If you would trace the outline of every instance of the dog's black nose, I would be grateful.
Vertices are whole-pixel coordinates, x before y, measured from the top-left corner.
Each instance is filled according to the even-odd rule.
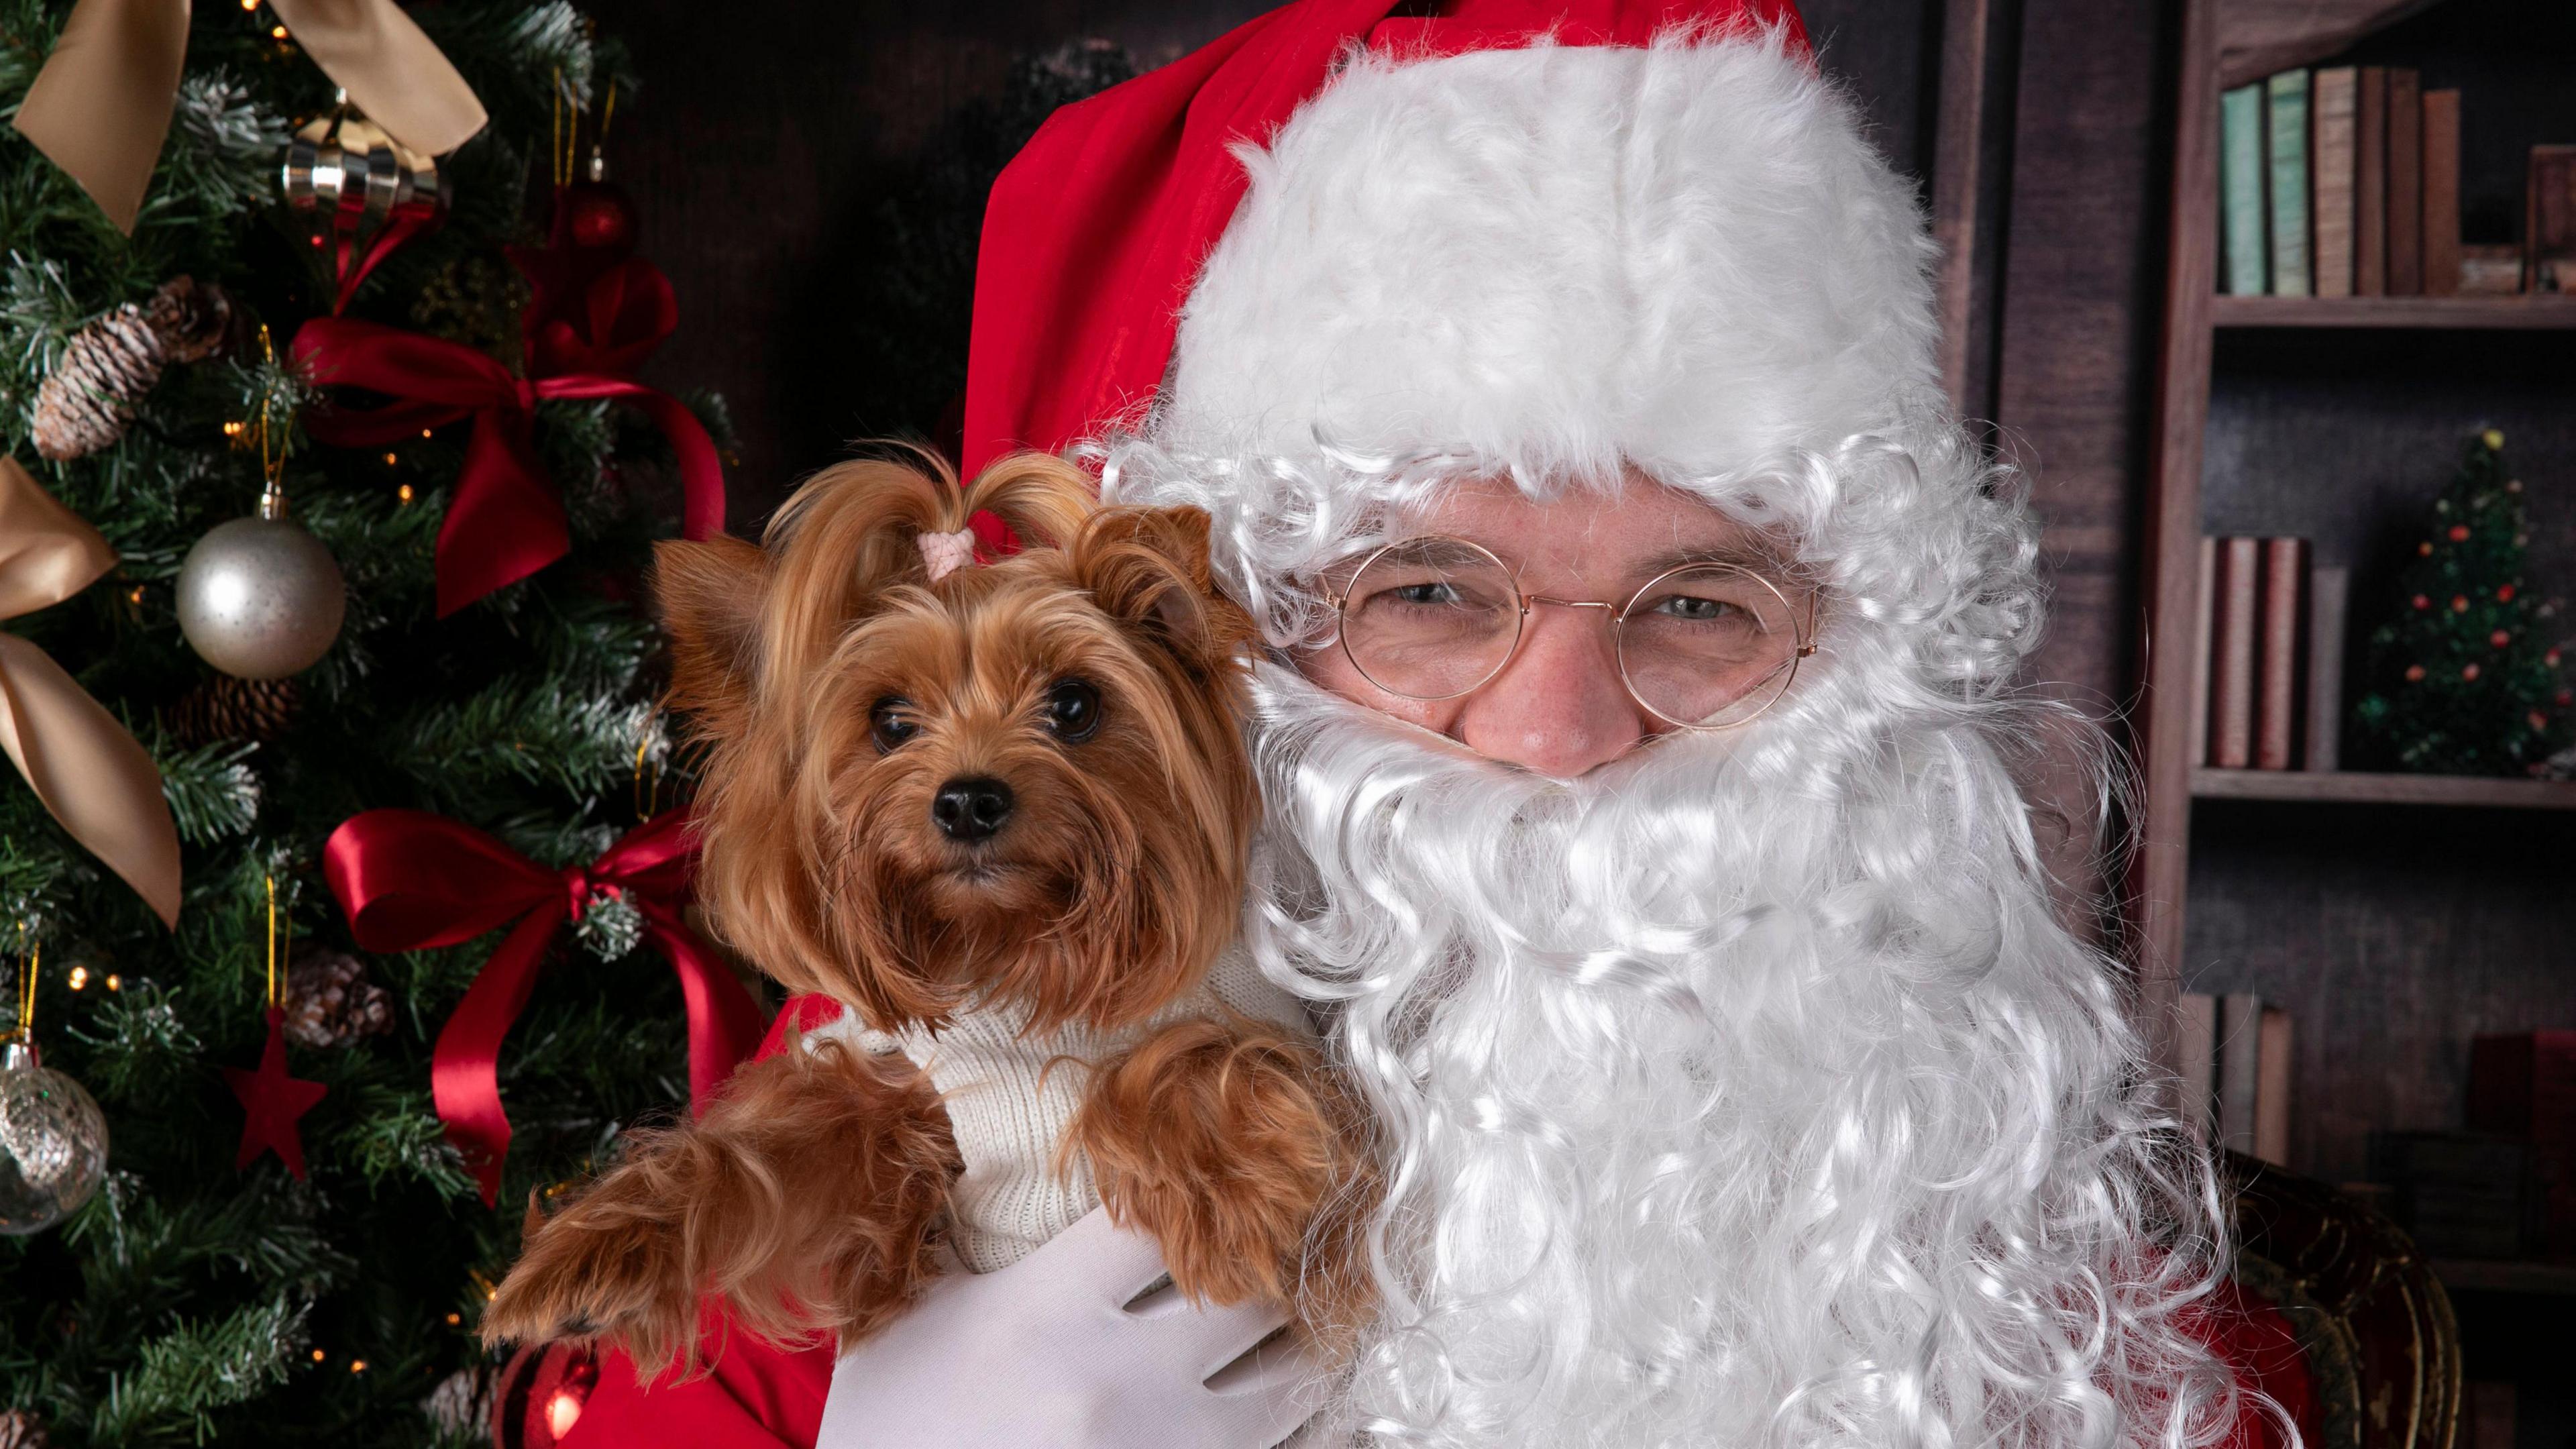
[[[1015,798],[1007,783],[988,776],[950,780],[940,787],[930,809],[937,827],[951,839],[970,844],[985,841],[997,832],[1013,811]]]

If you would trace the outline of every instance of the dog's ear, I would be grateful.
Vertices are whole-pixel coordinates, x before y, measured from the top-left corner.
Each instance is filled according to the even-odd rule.
[[[665,540],[656,544],[654,590],[672,657],[671,705],[696,715],[707,732],[719,735],[739,734],[755,685],[760,619],[769,585],[770,565],[765,549],[749,541],[722,535],[702,541]]]
[[[1210,563],[1210,518],[1196,507],[1154,508],[1114,505],[1095,514],[1071,547],[1075,575],[1104,610],[1160,642],[1195,667],[1220,667],[1241,656],[1257,638],[1250,616],[1216,587]]]

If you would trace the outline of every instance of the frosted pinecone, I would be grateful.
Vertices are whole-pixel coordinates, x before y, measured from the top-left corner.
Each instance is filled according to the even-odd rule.
[[[58,461],[84,456],[113,445],[122,437],[141,398],[151,390],[168,363],[196,361],[222,348],[230,333],[233,313],[223,290],[183,276],[163,285],[147,305],[125,304],[89,324],[71,338],[58,365],[39,387],[31,432],[40,455]]]
[[[284,1035],[296,1044],[315,1049],[350,1047],[363,1037],[388,1033],[392,1026],[391,998],[384,988],[366,980],[363,962],[346,952],[322,950],[303,955],[290,967],[286,986]]]

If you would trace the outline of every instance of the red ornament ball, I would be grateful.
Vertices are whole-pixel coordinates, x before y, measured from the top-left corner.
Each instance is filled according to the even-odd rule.
[[[631,205],[621,193],[604,187],[582,187],[566,191],[560,203],[565,209],[565,231],[575,245],[587,248],[609,248],[627,246],[634,239],[637,220]]]
[[[2408,666],[2403,677],[2409,682],[2419,682],[2425,677],[2426,671],[2421,664]]]
[[[566,1342],[524,1346],[507,1364],[494,1388],[492,1442],[499,1449],[553,1449],[577,1422],[599,1375],[598,1363],[589,1351]]]
[[[2448,531],[2448,536],[2451,541],[2456,542],[2466,541],[2470,534],[2470,530],[2466,525],[2455,524]]]
[[[2491,646],[2500,649],[2508,645],[2511,637],[2508,631],[2501,629],[2497,629],[2490,634],[2489,639]]]
[[[2480,672],[2480,666],[2473,662],[2463,667],[2460,677],[2465,681],[2473,681],[2479,677]]]
[[[2429,608],[2430,602],[2427,596],[2419,594],[2412,597],[2412,607],[2418,610],[2424,610]]]
[[[2514,586],[2510,584],[2499,586],[2495,596],[2499,602],[2509,602],[2514,598],[2516,591]]]
[[[2451,602],[2451,607],[2454,612],[2465,613],[2469,606],[2469,601],[2465,595],[2457,595]]]

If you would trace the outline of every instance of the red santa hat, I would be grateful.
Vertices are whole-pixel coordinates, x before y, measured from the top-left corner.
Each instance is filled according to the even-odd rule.
[[[1329,444],[1374,453],[1438,450],[1531,479],[1636,466],[1671,481],[1728,474],[1897,425],[1935,383],[1929,255],[1912,190],[1866,143],[1854,109],[1816,73],[1789,0],[1450,0],[1425,14],[1381,0],[1304,0],[1249,23],[1190,56],[1055,115],[996,183],[983,236],[965,419],[970,468],[1015,445],[1056,450],[1120,425],[1182,450],[1239,457]]]

